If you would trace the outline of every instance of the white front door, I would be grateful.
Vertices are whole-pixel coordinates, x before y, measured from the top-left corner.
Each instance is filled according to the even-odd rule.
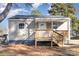
[[[42,22],[40,23],[39,23],[38,27],[39,25],[39,29],[46,29],[46,23]]]

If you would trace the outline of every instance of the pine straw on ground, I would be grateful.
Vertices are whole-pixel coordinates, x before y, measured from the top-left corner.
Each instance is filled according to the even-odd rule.
[[[79,48],[71,48],[67,49],[67,50],[75,52],[78,52],[79,54]]]
[[[52,47],[54,48],[50,48],[40,47],[34,48],[34,46],[30,46],[21,44],[15,44],[17,45],[13,44],[11,45],[1,45],[0,48],[0,55],[7,56],[12,56],[10,55],[17,56],[21,56],[19,55],[24,56],[61,56],[70,55],[68,56],[75,55],[79,55],[77,52],[77,54],[75,53],[69,52],[71,51],[79,52],[79,50],[79,48],[78,48],[77,47],[75,51],[75,49],[76,48],[65,49],[66,48],[56,48]],[[77,49],[78,49],[78,51],[76,51]]]

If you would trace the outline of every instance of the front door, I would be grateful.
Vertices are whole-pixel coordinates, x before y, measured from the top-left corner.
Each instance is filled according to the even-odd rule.
[[[40,23],[39,23],[38,27],[39,25],[39,29],[46,29],[46,23],[42,22]]]

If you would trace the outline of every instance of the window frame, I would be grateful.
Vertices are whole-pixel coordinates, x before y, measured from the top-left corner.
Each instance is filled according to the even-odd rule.
[[[25,27],[25,23],[19,23],[18,26],[19,29],[24,29]]]

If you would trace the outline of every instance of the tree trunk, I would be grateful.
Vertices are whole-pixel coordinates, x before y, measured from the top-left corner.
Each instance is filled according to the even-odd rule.
[[[2,13],[0,15],[0,22],[2,22],[8,14],[11,8],[12,4],[13,3],[8,3],[6,7]]]

